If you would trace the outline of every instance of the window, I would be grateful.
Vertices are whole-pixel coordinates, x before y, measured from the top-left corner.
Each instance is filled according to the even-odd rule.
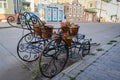
[[[92,3],[90,3],[90,7],[92,7]]]
[[[69,7],[67,7],[67,11],[69,11]]]
[[[7,8],[7,1],[5,0],[0,0],[0,8]]]

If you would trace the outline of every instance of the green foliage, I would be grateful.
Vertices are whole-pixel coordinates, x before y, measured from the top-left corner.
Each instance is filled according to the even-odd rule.
[[[99,51],[103,51],[103,49],[101,48],[99,48],[95,50]]]
[[[74,77],[70,77],[69,76],[70,80],[76,80],[76,78]]]
[[[113,41],[113,43],[118,41],[114,40],[111,40],[110,42],[112,43]]]
[[[112,45],[113,43],[118,42],[116,40],[112,40],[107,43],[108,45]]]
[[[113,0],[101,0],[108,3],[109,3]]]
[[[80,70],[80,72],[84,72],[84,70]]]

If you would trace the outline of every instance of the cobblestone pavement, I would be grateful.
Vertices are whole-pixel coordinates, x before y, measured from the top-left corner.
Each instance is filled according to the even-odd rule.
[[[8,24],[4,23],[0,23],[0,56],[1,54],[0,59],[0,80],[32,80],[30,79],[34,77],[34,73],[33,75],[32,72],[35,72],[36,68],[35,66],[37,66],[33,63],[29,63],[23,62],[21,64],[21,61],[18,56],[16,52],[16,50],[17,44],[19,40],[23,35],[23,31],[22,29],[10,28],[10,26]],[[100,48],[101,46],[105,49],[103,50],[105,51],[95,52],[97,54],[93,55],[94,54],[88,55],[81,60],[67,68],[61,73],[52,79],[53,80],[68,80],[72,79],[73,80],[77,79],[80,80],[79,78],[83,79],[82,78],[80,75],[84,75],[83,78],[84,76],[83,80],[85,80],[86,76],[90,76],[87,73],[88,72],[90,72],[89,69],[90,65],[93,66],[92,63],[96,61],[100,56],[104,56],[102,55],[115,44],[111,45],[107,45],[102,46],[102,45],[106,42],[114,38],[115,36],[120,34],[120,29],[119,24],[103,23],[80,23],[81,27],[79,32],[86,35],[87,38],[92,38],[93,40],[92,39],[93,44],[95,42],[100,43]],[[96,65],[94,70],[94,68],[90,69],[90,70],[94,72],[97,68],[96,68],[97,66]],[[58,25],[56,22],[55,27],[59,27],[59,23]],[[50,79],[44,78],[41,80],[48,80]],[[36,69],[38,69],[37,71],[39,72],[39,68]],[[95,48],[99,46],[94,46]],[[92,72],[91,74],[90,77],[92,74]],[[40,77],[41,79],[41,74]],[[24,65],[22,64],[24,63]],[[34,69],[35,67],[35,71]],[[5,28],[7,29],[4,29]],[[119,40],[120,42],[120,39]],[[28,70],[29,69],[31,70]]]
[[[63,71],[51,80],[120,80],[120,57],[119,59],[120,55],[120,38],[119,38],[114,39],[118,42],[111,44],[113,45],[108,44],[110,45],[107,44],[101,47],[104,50],[102,51],[94,51],[95,55],[89,55],[85,57],[84,58],[84,59],[74,64],[68,68]]]

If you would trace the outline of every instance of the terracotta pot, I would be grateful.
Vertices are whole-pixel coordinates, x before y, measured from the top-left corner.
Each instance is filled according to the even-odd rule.
[[[78,32],[79,28],[77,27],[73,28],[70,28],[69,31],[70,35],[74,35],[73,36],[78,34]]]
[[[34,26],[34,30],[36,35],[39,36],[41,32],[41,30],[39,26]]]
[[[15,13],[18,15],[23,15],[23,13],[19,12]]]
[[[69,27],[61,27],[62,32],[68,32],[69,31]]]
[[[55,39],[55,43],[60,44],[61,43],[61,39]]]
[[[73,39],[64,39],[66,46],[71,46],[72,40]]]
[[[19,15],[23,15],[23,13],[19,13]]]
[[[53,27],[51,26],[47,26],[49,27],[46,27],[41,30],[42,32],[42,38],[51,38],[52,36],[53,31]]]

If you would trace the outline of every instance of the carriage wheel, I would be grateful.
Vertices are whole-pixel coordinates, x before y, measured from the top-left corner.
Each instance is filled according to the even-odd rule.
[[[12,26],[13,26],[13,24],[15,21],[15,17],[11,16],[10,15],[7,19],[7,23]]]
[[[65,65],[66,64],[68,59],[68,55],[69,51],[68,52],[68,47],[66,47],[63,40],[61,40],[61,42],[59,44],[57,43],[53,40],[51,41],[50,41],[44,49],[44,50],[40,56],[39,63],[39,67],[42,75],[46,77],[51,78],[58,74],[60,72],[64,69]]]
[[[91,48],[90,41],[88,40],[86,40],[82,42],[82,54],[83,58],[84,56],[89,54],[90,52],[90,46]]]
[[[43,45],[43,44],[44,43],[40,42],[40,39],[32,33],[29,33],[25,35],[19,40],[17,47],[17,53],[20,59],[24,60],[22,61],[31,62],[37,60],[39,56],[39,54]]]

